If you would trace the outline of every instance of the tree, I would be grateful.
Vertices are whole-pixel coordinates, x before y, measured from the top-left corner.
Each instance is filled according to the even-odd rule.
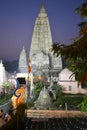
[[[79,80],[79,82],[84,83],[85,80],[87,80],[87,59],[86,61],[87,57],[87,22],[83,22],[79,24],[78,23],[79,29],[80,29],[78,38],[73,41],[73,44],[68,45],[60,44],[59,43],[53,44],[52,49],[52,50],[57,57],[60,54],[65,58],[66,62],[66,64],[68,67],[69,68],[76,73],[76,75]],[[82,7],[76,8],[75,12],[76,11],[77,13],[81,13],[80,14],[83,18],[87,18],[87,2],[85,2],[80,6]]]
[[[11,86],[10,82],[4,82],[3,85],[2,85],[5,92],[6,93],[8,94],[9,92],[9,90]]]
[[[82,18],[87,18],[87,0],[86,2],[82,3],[82,5],[74,10],[78,13],[79,13]]]

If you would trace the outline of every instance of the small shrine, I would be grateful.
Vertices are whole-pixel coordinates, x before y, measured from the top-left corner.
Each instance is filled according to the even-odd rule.
[[[37,100],[36,101],[34,107],[36,109],[46,109],[53,108],[52,103],[52,101],[47,89],[46,90],[45,85],[43,89],[42,87],[42,89]]]

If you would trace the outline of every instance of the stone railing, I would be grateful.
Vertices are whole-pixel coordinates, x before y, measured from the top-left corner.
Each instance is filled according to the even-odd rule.
[[[82,118],[80,117],[87,117],[87,113],[86,113],[79,111],[72,111],[64,110],[66,111],[62,110],[31,110],[29,109],[25,111],[27,117],[30,118],[67,118],[78,117]]]

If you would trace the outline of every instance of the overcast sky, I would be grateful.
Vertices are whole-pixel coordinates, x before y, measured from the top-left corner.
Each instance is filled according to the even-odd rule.
[[[78,25],[78,23],[82,22],[83,18],[82,20],[79,15],[75,13],[75,8],[79,7],[85,0],[0,0],[0,59],[5,60],[15,60],[19,58],[20,51],[22,50],[23,45],[25,46],[27,53],[28,56],[30,44],[31,43],[32,35],[36,18],[39,12],[41,7],[41,3],[44,2],[46,11],[48,15],[52,36],[53,42],[58,42],[67,44],[71,44],[73,41],[72,39],[79,35],[78,34],[79,29],[77,25]]]

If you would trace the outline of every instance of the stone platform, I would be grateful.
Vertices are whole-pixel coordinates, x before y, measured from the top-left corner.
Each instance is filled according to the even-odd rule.
[[[87,117],[87,113],[86,113],[79,111],[64,110],[33,110],[27,109],[29,110],[25,110],[26,116],[29,118],[73,118],[77,117],[82,118]]]

